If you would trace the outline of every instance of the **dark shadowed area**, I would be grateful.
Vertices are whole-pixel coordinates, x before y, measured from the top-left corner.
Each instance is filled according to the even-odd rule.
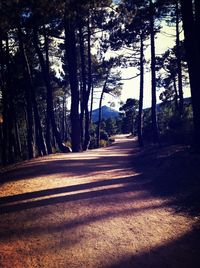
[[[120,135],[116,138],[116,142],[110,147],[70,155],[60,154],[24,162],[15,166],[11,166],[1,172],[0,209],[1,216],[0,223],[0,267],[110,267],[199,267],[200,263],[198,253],[200,248],[199,215],[199,176],[198,172],[199,162],[199,155],[191,154],[185,146],[171,146],[160,148],[150,146],[140,150],[136,145],[135,139]]]

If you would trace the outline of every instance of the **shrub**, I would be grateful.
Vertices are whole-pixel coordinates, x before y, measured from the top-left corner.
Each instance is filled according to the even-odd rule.
[[[109,141],[103,140],[101,139],[99,143],[100,147],[107,147],[109,145]]]
[[[100,140],[103,140],[108,141],[109,139],[109,137],[106,131],[102,130],[100,132]]]

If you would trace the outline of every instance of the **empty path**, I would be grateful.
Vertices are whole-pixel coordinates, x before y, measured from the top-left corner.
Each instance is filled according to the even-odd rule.
[[[132,268],[159,267],[178,268],[186,267],[191,268],[200,267],[198,251],[200,237],[197,236],[198,218],[174,212],[167,197],[161,197],[151,194],[149,183],[161,167],[147,168],[140,155],[140,151],[136,146],[135,140],[124,136],[118,136],[112,146],[82,153],[66,154],[58,154],[23,162],[1,174],[0,183],[0,268],[36,268],[40,267],[49,268],[108,268],[115,267]]]

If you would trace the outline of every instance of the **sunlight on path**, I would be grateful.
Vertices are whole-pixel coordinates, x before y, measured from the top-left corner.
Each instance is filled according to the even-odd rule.
[[[111,147],[75,154],[59,154],[28,161],[7,172],[1,179],[0,202],[1,217],[0,222],[0,268],[20,267],[76,268],[125,267],[187,267],[195,256],[191,248],[188,252],[188,247],[193,241],[191,237],[196,220],[176,213],[167,205],[169,200],[157,198],[152,196],[146,186],[148,182],[148,177],[134,169],[132,156],[137,150],[134,146],[134,139],[128,139],[124,136],[119,136]]]

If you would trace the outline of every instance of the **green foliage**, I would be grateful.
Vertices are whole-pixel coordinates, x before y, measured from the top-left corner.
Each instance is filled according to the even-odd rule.
[[[120,107],[120,111],[122,111],[125,113],[123,114],[122,115],[122,132],[125,133],[131,133],[135,135],[137,134],[137,122],[138,112],[139,102],[138,100],[129,98],[129,100],[128,98],[125,104],[124,104]]]
[[[182,143],[189,144],[192,142],[193,128],[193,124],[192,117],[193,119],[191,103],[184,106],[184,111],[183,115],[179,115],[181,114],[176,110],[174,102],[166,102],[168,103],[164,103],[160,104],[160,108],[158,114],[158,122],[161,142],[166,143]],[[144,112],[144,126],[143,131],[144,139],[151,141],[151,110],[147,108]]]
[[[102,120],[101,125],[100,138],[101,142],[100,147],[109,146],[114,140],[111,136],[116,134],[119,133],[120,135],[121,131],[121,128],[119,126],[118,121],[121,121],[120,120],[112,118],[109,118],[105,120]],[[97,148],[97,134],[96,136],[97,125],[98,124],[94,123],[92,125],[91,123],[90,135],[91,139],[90,140],[90,147],[88,148],[92,149]]]
[[[181,116],[179,112],[173,111],[169,111],[170,110],[168,107],[168,111],[163,112],[164,113],[160,116],[164,122],[164,125],[162,129],[162,140],[166,142],[180,143],[184,143],[189,144],[192,142],[193,129],[192,114],[192,109],[191,105],[187,106],[186,106],[184,110],[184,114]]]
[[[107,147],[109,144],[108,140],[100,139],[99,145],[101,146],[99,147]]]
[[[109,137],[107,132],[105,130],[101,130],[100,133],[100,140],[108,141]]]

